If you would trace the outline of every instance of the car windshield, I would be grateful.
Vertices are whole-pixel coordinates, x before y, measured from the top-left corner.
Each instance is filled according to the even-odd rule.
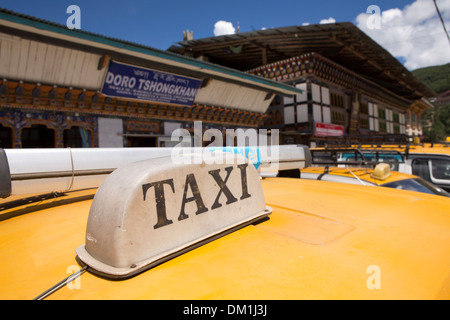
[[[450,193],[449,193],[442,189],[420,178],[413,178],[411,179],[401,180],[384,184],[381,186],[388,187],[397,189],[414,191],[427,193],[450,197]]]

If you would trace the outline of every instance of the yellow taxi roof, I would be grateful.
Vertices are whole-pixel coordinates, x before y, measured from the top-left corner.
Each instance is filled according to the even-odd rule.
[[[385,178],[386,179],[381,180],[373,177],[374,169],[368,168],[359,168],[357,167],[353,168],[332,167],[328,167],[328,174],[348,177],[356,180],[355,175],[358,179],[369,182],[376,185],[381,185],[392,182],[407,179],[416,178],[416,176],[396,171],[390,171],[390,175]],[[318,166],[316,167],[309,167],[301,169],[301,173],[312,173],[321,174],[325,172],[325,167]]]
[[[107,280],[87,272],[83,273],[74,286],[64,286],[46,299],[450,299],[450,199],[420,193],[329,182],[282,178],[262,179],[266,204],[274,209],[268,220],[245,227],[177,257],[126,280]],[[55,206],[62,199],[33,204],[31,209],[10,209],[0,214],[0,299],[33,299],[69,275],[77,265],[75,249],[85,241],[86,224],[92,199]]]
[[[409,145],[408,152],[411,153],[419,153],[440,154],[445,154],[450,155],[450,146],[443,144],[434,144],[427,143],[423,144],[413,144]],[[406,145],[381,145],[377,146],[367,145],[361,145],[360,148],[363,149],[369,149],[390,150],[394,150],[402,152],[406,151]],[[359,147],[355,145],[354,147]]]
[[[361,150],[379,150],[394,151],[405,152],[407,149],[409,153],[420,153],[439,154],[443,154],[450,155],[450,145],[446,144],[435,144],[426,143],[422,144],[399,145],[393,144],[357,145],[353,145],[349,147],[342,147],[342,148],[347,149],[358,148]],[[339,149],[341,148],[338,144],[338,146],[331,146],[327,148],[319,147],[311,148],[311,150],[323,150],[325,149],[332,150],[336,148]]]

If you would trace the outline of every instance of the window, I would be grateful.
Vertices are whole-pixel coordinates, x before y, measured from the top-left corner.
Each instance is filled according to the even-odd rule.
[[[301,104],[303,105],[297,105],[297,122],[300,123],[308,122],[308,106],[305,104]]]
[[[307,90],[306,83],[296,84],[296,88],[303,90],[303,93],[301,94],[296,95],[296,102],[302,102],[307,101]]]
[[[322,109],[323,122],[328,124],[332,122],[331,121],[330,108],[328,107],[323,106]]]
[[[129,147],[154,147],[158,146],[156,144],[157,138],[155,137],[127,137],[126,142],[126,146]],[[211,143],[208,140],[207,144]]]
[[[428,159],[414,159],[412,162],[412,174],[415,175],[419,176],[428,181],[431,181],[429,173],[429,170]]]
[[[45,125],[34,124],[29,128],[23,128],[21,133],[22,145],[23,148],[55,148],[55,130],[46,127]]]
[[[362,102],[360,103],[359,114],[359,127],[362,129],[369,129],[369,103]]]
[[[287,124],[291,124],[295,123],[295,113],[294,106],[289,106],[284,108],[284,123]]]
[[[401,180],[381,185],[383,187],[387,187],[397,189],[405,190],[409,190],[413,191],[439,195],[443,196],[450,197],[450,194],[444,190],[420,178]]]
[[[366,117],[364,117],[360,116],[359,120],[359,124],[360,128],[365,129],[369,129],[369,119]]]
[[[335,93],[331,93],[330,98],[331,96],[331,105],[338,107],[344,108],[344,97],[342,95]]]
[[[315,122],[322,122],[321,106],[316,104],[314,104],[313,107],[313,118]]]
[[[391,134],[395,133],[399,134],[405,132],[404,119],[404,114],[397,113],[390,109],[385,106],[381,106],[376,104],[372,102],[368,102],[367,104],[361,103],[360,111],[360,128],[368,128],[372,131]],[[361,120],[366,118],[368,117],[368,121]],[[369,116],[365,116],[366,112]]]
[[[76,148],[85,147],[90,147],[90,141],[91,133],[90,131],[78,126],[74,126],[69,129],[64,130],[63,136],[64,142],[64,147],[72,147]]]
[[[313,83],[311,84],[312,96],[312,100],[320,103],[321,101],[321,90],[319,85]]]
[[[294,101],[293,97],[283,97],[283,104],[285,105],[289,105],[294,103]]]
[[[330,103],[330,96],[329,89],[325,87],[321,87],[322,103],[325,104],[329,105]]]
[[[12,148],[12,129],[8,127],[4,127],[4,126],[0,124],[0,148]]]
[[[393,121],[396,123],[400,123],[400,115],[397,113],[393,113]]]
[[[331,122],[334,124],[345,125],[345,112],[343,109],[337,108],[332,108],[331,115]]]
[[[345,125],[346,117],[346,113],[344,103],[344,96],[338,93],[332,93],[330,94],[331,106],[331,123],[335,124],[344,125]]]
[[[433,178],[437,179],[446,180],[450,181],[450,160],[442,159],[432,159],[431,162],[432,174]]]
[[[360,113],[363,114],[367,115],[368,113],[368,104],[366,103],[361,103],[360,106]]]
[[[412,173],[423,178],[428,181],[442,183],[446,184],[450,183],[450,160],[446,159],[414,159],[412,163]],[[429,170],[431,165],[431,171]],[[435,181],[439,179],[441,181]]]
[[[379,119],[386,119],[386,110],[381,108],[378,108],[378,115]]]

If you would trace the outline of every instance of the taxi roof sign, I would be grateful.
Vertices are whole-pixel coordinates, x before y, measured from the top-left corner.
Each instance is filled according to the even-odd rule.
[[[221,165],[216,163],[208,164],[203,154],[201,164],[186,164],[181,161],[174,161],[170,156],[141,161],[117,169],[105,179],[94,197],[89,215],[86,232],[86,243],[76,249],[78,259],[95,273],[112,278],[124,278],[134,275],[216,238],[265,217],[271,213],[271,208],[266,207],[259,175],[254,166],[243,156],[231,153],[223,153],[225,160]]]
[[[384,180],[391,176],[390,167],[391,166],[387,163],[380,163],[375,166],[375,167],[372,174],[371,173],[372,178],[380,180]]]

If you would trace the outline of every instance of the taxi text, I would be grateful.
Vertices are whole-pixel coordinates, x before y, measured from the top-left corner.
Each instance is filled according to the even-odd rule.
[[[157,222],[154,226],[155,229],[174,223],[167,217],[166,208],[166,195],[164,186],[169,186],[172,192],[175,193],[174,182],[174,178],[147,183],[142,185],[143,195],[144,202],[147,197],[147,193],[149,189],[154,188],[156,206]],[[190,202],[194,201],[197,208],[195,214],[198,215],[209,211],[208,207],[204,204],[203,198],[194,173],[188,173],[185,178],[184,189],[180,211],[178,217],[178,222],[190,217],[185,211],[185,205]],[[215,183],[218,188],[216,197],[210,208],[212,210],[222,207],[220,200],[222,193],[226,198],[225,206],[238,201],[236,194],[236,190],[231,191],[227,184],[229,178],[235,166],[224,167],[225,174],[222,173],[220,169],[209,170],[210,182]],[[239,170],[241,183],[241,187],[239,200],[243,200],[251,197],[248,188],[246,171],[248,163],[236,165]],[[187,196],[189,188],[192,194],[191,198]],[[226,177],[222,178],[223,174]]]

